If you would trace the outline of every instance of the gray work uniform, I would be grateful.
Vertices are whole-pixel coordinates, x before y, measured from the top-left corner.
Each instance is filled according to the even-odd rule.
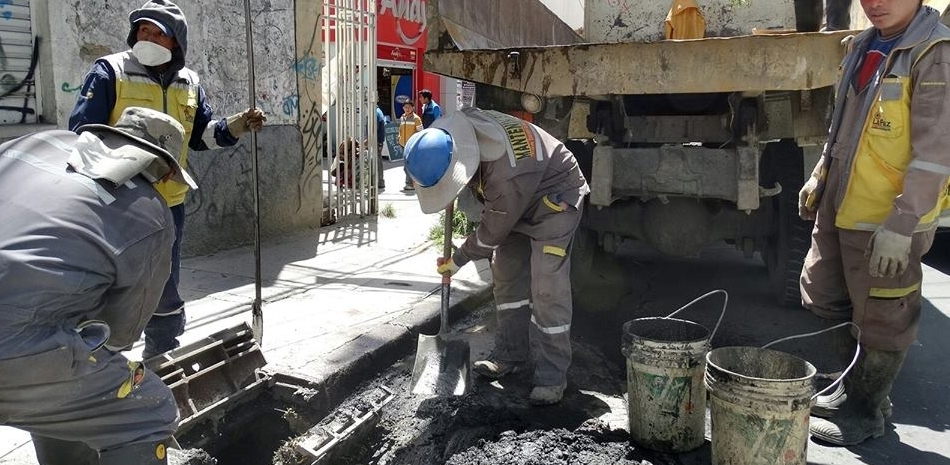
[[[950,75],[950,41],[937,42],[913,64],[909,82],[901,84],[912,86],[908,120],[912,122],[910,133],[912,161],[900,180],[901,187],[883,224],[865,228],[845,229],[836,226],[836,220],[842,213],[843,200],[853,183],[862,182],[853,175],[860,138],[869,129],[865,123],[878,104],[878,99],[895,98],[882,90],[884,77],[893,75],[897,55],[909,53],[914,47],[932,40],[931,35],[941,27],[938,13],[926,6],[921,8],[886,60],[864,89],[856,91],[852,83],[862,64],[862,58],[875,31],[870,29],[857,37],[844,61],[828,143],[819,166],[830,158],[824,193],[818,206],[810,250],[806,256],[801,279],[803,305],[817,315],[829,319],[851,319],[862,328],[861,343],[871,349],[894,351],[907,349],[917,336],[921,309],[921,259],[933,242],[936,224],[920,221],[937,204],[940,193],[947,188],[947,176],[950,172],[950,158],[946,149],[950,142],[950,133],[946,128],[950,115],[949,91]],[[907,271],[892,278],[870,276],[867,251],[870,246],[873,230],[878,226],[912,238]]]
[[[491,258],[497,324],[493,357],[499,360],[519,362],[530,360],[535,364],[534,383],[538,386],[564,385],[571,360],[570,332],[572,313],[570,274],[570,244],[580,220],[583,200],[589,189],[573,155],[563,143],[536,126],[508,115],[466,108],[462,113],[472,122],[481,155],[479,168],[469,187],[484,206],[478,228],[454,254],[453,259],[459,267],[470,260]]]
[[[134,365],[116,351],[138,340],[157,303],[170,270],[170,251],[174,237],[173,220],[164,200],[141,175],[117,187],[102,181],[95,181],[68,168],[66,160],[79,135],[68,131],[45,131],[0,145],[0,294],[0,424],[16,427],[37,436],[85,444],[96,451],[169,438],[177,427],[178,411],[172,392],[154,373],[146,371],[133,379]],[[108,345],[92,352],[93,343],[74,330],[84,320],[102,320],[112,328]]]

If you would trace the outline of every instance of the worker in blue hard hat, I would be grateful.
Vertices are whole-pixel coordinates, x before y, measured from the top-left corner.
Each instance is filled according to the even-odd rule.
[[[467,108],[435,121],[432,126],[412,136],[407,143],[405,153],[407,170],[416,185],[416,194],[424,213],[434,213],[446,208],[467,187],[482,206],[477,230],[466,239],[449,260],[438,263],[438,273],[450,276],[471,260],[491,258],[497,325],[494,350],[490,356],[473,364],[474,371],[489,378],[499,378],[532,365],[534,387],[529,397],[532,404],[545,405],[560,402],[567,384],[567,371],[571,361],[570,333],[572,313],[569,248],[580,219],[583,199],[590,189],[573,155],[563,143],[533,124],[503,113]]]

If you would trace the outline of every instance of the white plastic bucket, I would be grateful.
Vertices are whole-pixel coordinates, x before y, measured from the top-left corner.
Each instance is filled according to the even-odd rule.
[[[699,447],[704,441],[704,420],[706,400],[703,378],[705,356],[709,348],[709,329],[690,321],[668,318],[642,318],[624,323],[624,345],[623,352],[626,357],[629,427],[632,440],[643,447],[664,452],[685,452]]]
[[[722,314],[712,332],[700,324],[670,317],[700,300],[718,292],[729,296],[721,289],[703,295],[666,317],[641,318],[626,322],[623,327],[622,351],[626,358],[629,427],[632,440],[639,445],[659,452],[678,453],[695,449],[704,443],[705,429],[706,392],[703,383],[706,355],[710,347],[710,342],[722,319]]]
[[[853,358],[837,380],[815,394],[813,378],[817,370],[811,363],[789,354],[766,348],[784,341],[812,336],[847,326],[853,326],[857,334],[856,340],[860,341],[861,327],[851,322],[845,322],[819,331],[786,337],[772,342],[762,347],[728,347],[713,349],[707,355],[705,383],[709,393],[713,465],[806,465],[810,410],[818,396],[834,389],[856,364],[860,354],[860,343],[856,348]]]
[[[710,402],[712,449],[712,465],[805,465],[807,443],[809,435],[809,416],[815,392],[812,381],[817,369],[810,363],[784,352],[754,347],[725,347],[711,350],[707,355],[705,382],[710,394]]]

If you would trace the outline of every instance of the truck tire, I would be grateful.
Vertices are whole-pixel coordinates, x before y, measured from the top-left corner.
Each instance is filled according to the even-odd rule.
[[[586,227],[586,218],[582,218],[573,238],[571,248],[571,279],[574,287],[583,284],[593,269],[594,256],[601,253],[598,241],[598,233]],[[585,179],[590,183],[592,167],[592,159],[594,144],[591,140],[569,139],[564,141],[566,148],[572,152]],[[583,216],[588,214],[590,206],[585,199]]]
[[[782,187],[781,193],[771,198],[775,232],[767,237],[762,256],[767,266],[771,291],[779,304],[789,306],[801,306],[801,297],[799,283],[805,256],[810,246],[810,237],[813,223],[801,220],[798,214],[798,194],[804,182],[803,150],[789,139],[767,144],[762,156],[763,178],[763,185],[770,187],[777,181]]]

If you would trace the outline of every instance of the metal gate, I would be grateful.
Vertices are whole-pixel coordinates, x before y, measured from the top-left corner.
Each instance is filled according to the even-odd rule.
[[[32,27],[31,0],[0,0],[0,54],[0,124],[32,124],[38,121],[39,105],[34,76],[38,61],[38,37],[34,37]]]
[[[322,80],[328,166],[325,179],[329,220],[333,222],[348,216],[375,215],[378,210],[378,178],[383,174],[378,171],[380,153],[377,138],[376,110],[377,106],[376,77],[376,0],[326,0],[321,25],[325,41],[323,61],[324,65]]]

